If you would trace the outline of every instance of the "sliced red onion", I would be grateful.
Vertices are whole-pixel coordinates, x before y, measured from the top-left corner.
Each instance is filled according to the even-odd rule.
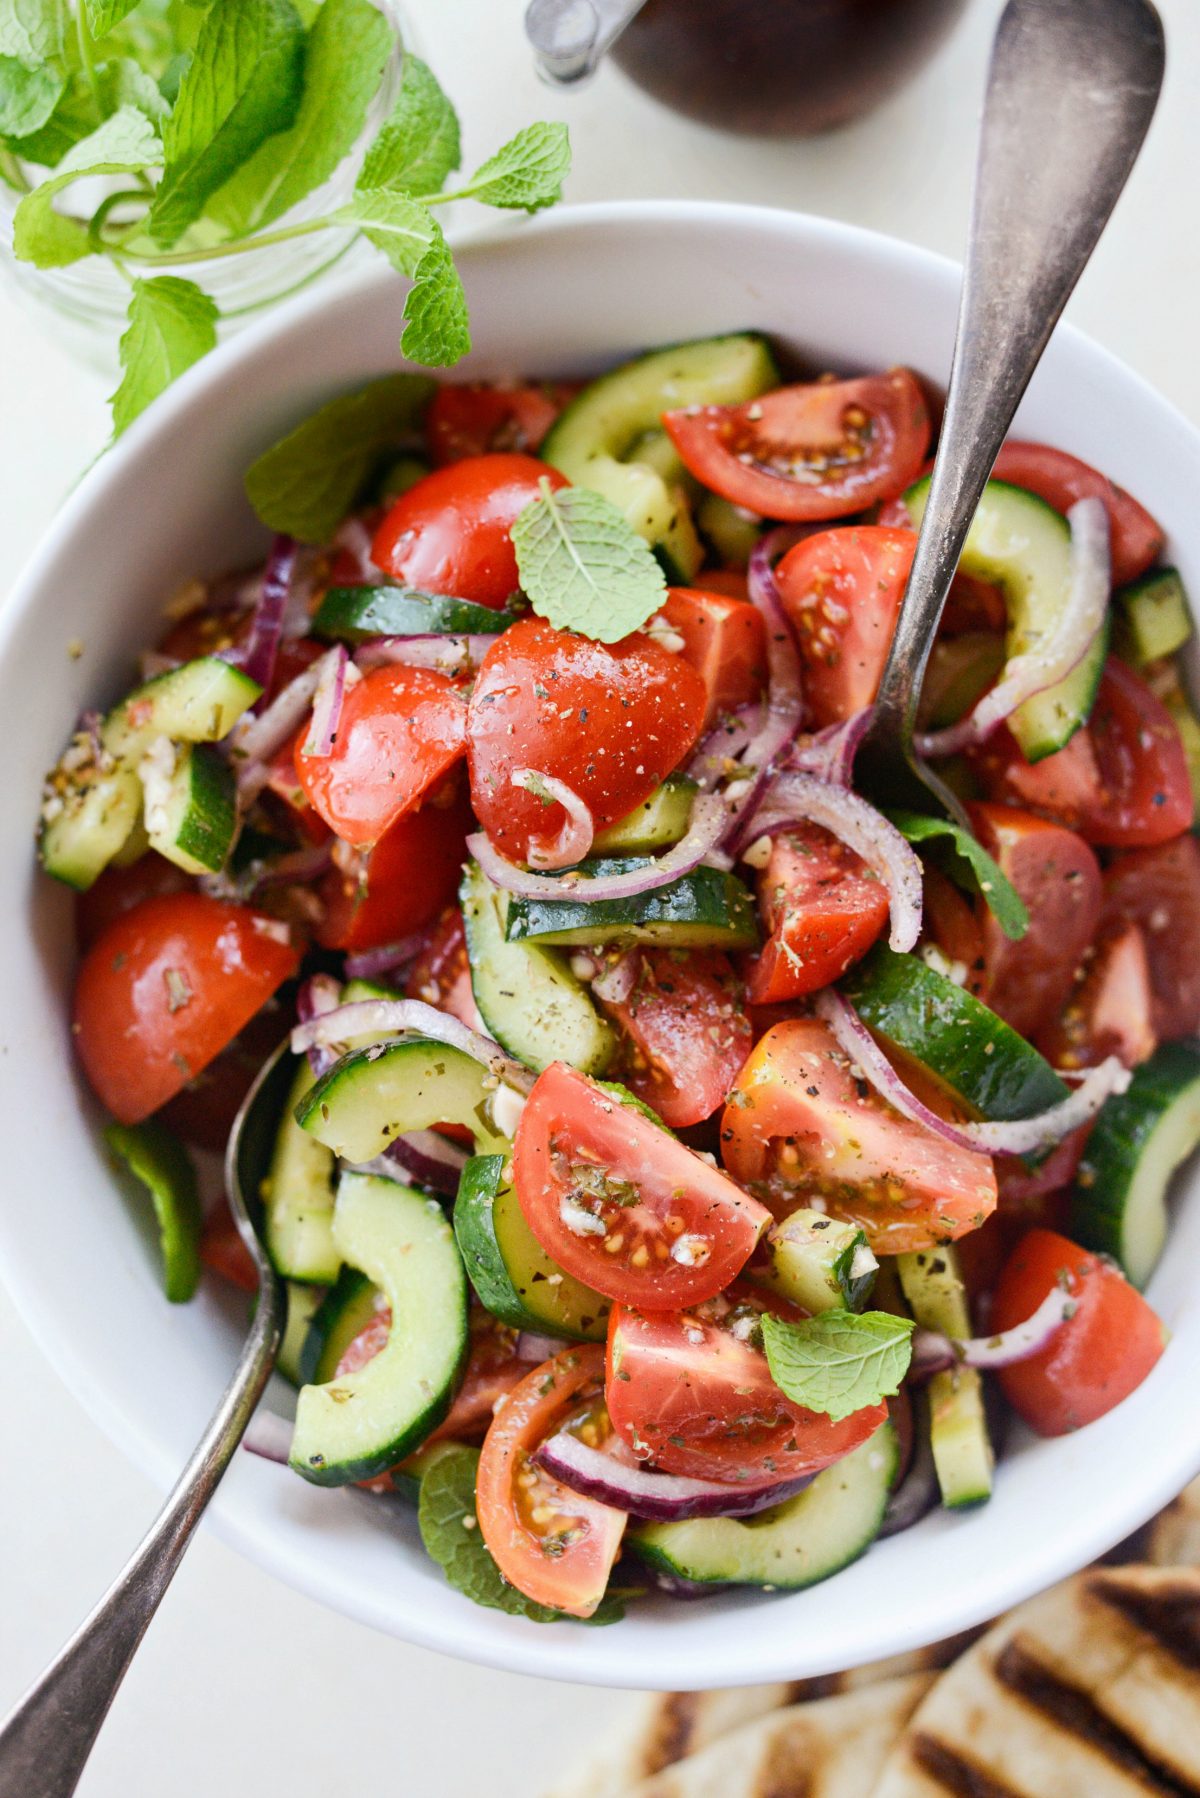
[[[830,785],[814,776],[790,771],[775,777],[758,812],[740,827],[733,847],[743,850],[764,835],[774,835],[802,821],[817,823],[855,851],[888,889],[891,924],[888,944],[896,952],[912,950],[920,934],[923,904],[923,869],[918,855],[897,829],[863,798],[843,788]]]
[[[763,728],[765,709],[760,702],[740,707],[737,711],[722,718],[718,724],[700,743],[687,770],[688,776],[705,791],[711,791],[723,782],[739,773],[738,762],[745,749]]]
[[[566,899],[588,903],[627,898],[656,889],[694,870],[720,842],[726,828],[728,809],[720,796],[700,793],[694,801],[689,828],[684,838],[659,858],[621,874],[591,878],[570,872],[555,878],[526,871],[499,854],[482,831],[468,837],[466,846],[494,886],[520,897]]]
[[[1079,499],[1066,514],[1071,529],[1069,593],[1067,603],[1049,643],[1011,658],[998,681],[963,719],[944,729],[917,737],[916,748],[924,756],[946,756],[983,741],[1021,705],[1066,678],[1085,657],[1104,624],[1111,590],[1110,528],[1107,509],[1097,497]]]
[[[914,1526],[932,1509],[938,1500],[939,1486],[928,1425],[917,1422],[912,1460],[904,1478],[888,1498],[879,1535],[880,1539],[899,1534]]]
[[[315,1047],[343,1050],[351,1038],[372,1037],[379,1040],[413,1034],[439,1041],[481,1062],[494,1076],[525,1093],[531,1089],[536,1076],[489,1038],[468,1028],[455,1018],[417,999],[368,1000],[348,1004],[299,1024],[292,1032],[291,1045],[294,1053],[305,1053]]]
[[[259,1410],[253,1415],[242,1436],[241,1447],[252,1454],[280,1465],[288,1465],[294,1429],[292,1422],[269,1410]]]
[[[334,546],[351,557],[356,564],[356,580],[345,584],[379,585],[385,580],[384,574],[374,563],[371,557],[373,533],[360,517],[347,517],[338,528],[333,539]]]
[[[563,1351],[566,1345],[561,1339],[534,1332],[520,1331],[516,1339],[514,1353],[519,1360],[537,1365],[552,1359]]]
[[[1075,1314],[1076,1300],[1067,1288],[1055,1285],[1031,1316],[1020,1324],[991,1336],[967,1339],[953,1338],[933,1330],[919,1329],[914,1332],[909,1377],[923,1379],[962,1364],[977,1369],[996,1370],[1015,1365],[1043,1351],[1061,1326]]]
[[[562,1430],[542,1444],[533,1459],[568,1488],[641,1518],[668,1521],[710,1516],[749,1516],[785,1500],[808,1487],[814,1475],[800,1475],[758,1484],[733,1485],[666,1474],[619,1460],[612,1454],[590,1446],[569,1430]]]
[[[399,1135],[389,1143],[385,1158],[401,1167],[424,1185],[451,1198],[456,1197],[462,1172],[470,1153],[466,1148],[433,1130],[416,1130]]]
[[[230,738],[230,753],[238,765],[237,781],[239,801],[244,806],[251,803],[269,780],[271,760],[296,732],[308,712],[325,670],[333,666],[340,651],[335,648],[300,672],[281,692],[260,716],[245,715],[235,726]]]
[[[529,842],[528,864],[534,869],[549,870],[571,867],[583,860],[590,852],[595,832],[593,815],[586,803],[567,783],[532,768],[519,768],[511,771],[511,784],[532,794],[539,799],[557,802],[567,814],[557,836],[550,842]]]
[[[344,965],[348,978],[370,980],[404,966],[414,960],[427,943],[427,933],[419,932],[371,949],[347,955]]]
[[[874,706],[868,706],[853,714],[846,720],[827,727],[803,743],[795,744],[787,763],[790,768],[811,774],[833,786],[850,787],[852,780],[854,763],[857,751],[869,729],[874,715]]]
[[[1110,1096],[1127,1090],[1132,1074],[1113,1056],[1086,1072],[1076,1090],[1054,1106],[1034,1116],[1015,1120],[950,1123],[926,1106],[903,1081],[853,1007],[840,993],[830,987],[817,995],[813,1007],[830,1028],[841,1049],[859,1066],[865,1078],[899,1113],[960,1147],[978,1153],[1024,1155],[1053,1145],[1094,1116]]]
[[[297,561],[298,545],[290,535],[276,535],[264,570],[259,597],[252,615],[249,633],[238,652],[238,660],[245,673],[260,684],[264,692],[269,688],[274,672]]]
[[[301,1023],[307,1023],[336,1011],[341,1005],[341,983],[330,975],[319,973],[310,976],[302,983],[297,993],[296,1004],[297,1015]],[[319,1079],[338,1058],[328,1048],[314,1046],[307,1049],[307,1056],[314,1075]]]
[[[354,659],[357,665],[365,670],[381,666],[401,664],[432,669],[450,675],[460,674],[479,667],[488,650],[496,640],[492,634],[453,635],[430,633],[407,636],[380,637],[367,640],[356,649]]]
[[[592,980],[592,992],[604,1002],[616,1005],[624,1004],[628,999],[636,983],[640,966],[640,956],[636,950],[628,950]]]
[[[351,677],[348,653],[344,645],[338,644],[322,662],[322,671],[315,691],[311,724],[300,754],[315,759],[327,759],[332,753],[340,720],[347,682]]]

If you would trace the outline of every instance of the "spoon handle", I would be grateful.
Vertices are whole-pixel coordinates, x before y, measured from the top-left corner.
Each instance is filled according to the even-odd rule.
[[[136,1650],[182,1558],[193,1531],[230,1460],[270,1376],[282,1326],[283,1290],[272,1278],[263,1285],[251,1329],[234,1374],[213,1417],[150,1531],[110,1588],[49,1667],[0,1726],[0,1793],[20,1793],[22,1798],[67,1798],[75,1791],[91,1748]]]
[[[877,719],[891,740],[910,741],[924,669],[967,532],[991,469],[1031,375],[1127,180],[1152,117],[1161,84],[1165,57],[1162,24],[1149,0],[1009,0],[999,25],[990,64],[954,356],[941,438],[902,612],[877,701]]]

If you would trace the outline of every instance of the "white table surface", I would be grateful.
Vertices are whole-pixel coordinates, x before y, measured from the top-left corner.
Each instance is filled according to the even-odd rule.
[[[210,1798],[212,1793],[323,1798],[390,1788],[448,1798],[466,1793],[531,1798],[584,1742],[602,1735],[629,1702],[625,1697],[462,1666],[369,1632],[288,1590],[201,1531],[115,1704],[79,1790],[90,1798]],[[819,142],[783,144],[730,138],[676,119],[609,70],[586,92],[558,97],[535,80],[520,30],[521,0],[408,0],[427,54],[464,115],[469,166],[533,116],[565,117],[576,149],[570,199],[677,195],[753,201],[831,214],[957,255],[963,239],[976,113],[997,0],[970,0],[966,19],[922,79],[866,122]],[[0,1292],[0,1363],[4,1370],[5,1475],[0,1482],[0,1712],[52,1654],[137,1540],[161,1496],[105,1438],[59,1382]],[[1200,360],[1194,352],[1199,259],[1194,210],[1200,127],[1194,96],[1200,65],[1200,12],[1192,0],[1158,0],[1168,28],[1169,72],[1160,114],[1126,196],[1071,308],[1071,316],[1200,421]],[[104,388],[63,355],[44,326],[0,290],[0,592],[5,592],[71,482],[105,440]],[[4,1204],[51,1203],[54,1195],[5,1191]]]

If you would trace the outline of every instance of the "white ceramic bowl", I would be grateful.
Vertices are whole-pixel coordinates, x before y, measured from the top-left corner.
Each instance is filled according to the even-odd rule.
[[[22,1313],[88,1412],[165,1488],[184,1460],[234,1363],[240,1311],[207,1288],[189,1308],[163,1302],[152,1247],[138,1231],[97,1146],[93,1112],[74,1074],[65,1012],[72,962],[69,897],[35,874],[32,849],[40,782],[80,708],[117,695],[136,649],[153,637],[161,600],[184,576],[223,569],[264,542],[241,493],[241,473],[257,451],[331,394],[396,365],[400,293],[386,274],[328,300],[320,296],[285,310],[192,371],[93,470],[70,499],[0,620],[0,715],[6,722],[0,913],[8,921],[0,984],[0,1137],[8,1170],[0,1226],[0,1263]],[[980,1622],[1108,1548],[1171,1497],[1200,1466],[1194,1370],[1200,1363],[1200,1199],[1193,1179],[1149,1295],[1176,1334],[1149,1380],[1115,1412],[1072,1438],[1012,1441],[987,1508],[956,1516],[940,1511],[821,1586],[788,1597],[735,1592],[700,1603],[649,1602],[616,1628],[540,1627],[476,1608],[450,1590],[419,1545],[414,1517],[356,1495],[315,1490],[277,1467],[239,1455],[211,1509],[222,1537],[299,1588],[358,1619],[434,1649],[534,1675],[608,1683],[680,1688],[816,1675],[922,1644]],[[477,348],[458,375],[577,375],[658,343],[745,327],[769,331],[817,368],[853,369],[905,362],[940,382],[948,369],[958,284],[954,266],[893,241],[804,216],[737,207],[652,202],[561,211],[461,250]],[[1082,335],[1060,331],[1019,415],[1020,430],[1084,455],[1134,490],[1164,522],[1186,583],[1200,592],[1200,438],[1164,401]],[[75,637],[87,646],[78,661],[64,647]]]

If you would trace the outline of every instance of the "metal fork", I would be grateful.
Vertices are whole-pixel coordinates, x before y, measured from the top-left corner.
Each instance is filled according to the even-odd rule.
[[[913,733],[924,670],[955,570],[983,489],[1021,398],[1134,165],[1158,101],[1165,61],[1163,26],[1150,0],[1009,0],[999,24],[990,64],[954,353],[943,426],[908,585],[881,683],[871,728],[857,758],[855,783],[880,802],[928,811],[931,796],[940,809],[968,828],[960,802],[915,751]]]

